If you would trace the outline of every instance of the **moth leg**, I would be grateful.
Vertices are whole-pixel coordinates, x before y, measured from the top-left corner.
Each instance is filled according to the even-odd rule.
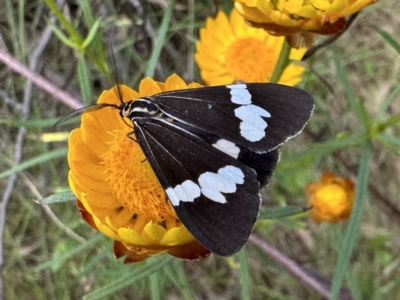
[[[138,143],[136,139],[133,137],[132,136],[134,135],[134,131],[131,132],[127,134],[128,139],[129,139],[134,142],[137,143]]]
[[[128,132],[127,136],[129,139],[136,143],[138,143],[136,139],[133,137],[131,136],[134,135],[134,131],[133,131],[129,133]],[[142,161],[140,162],[142,163],[144,162],[147,161],[147,158],[146,158]]]

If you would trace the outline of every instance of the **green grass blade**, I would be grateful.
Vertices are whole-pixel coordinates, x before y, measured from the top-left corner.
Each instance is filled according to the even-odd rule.
[[[83,102],[86,106],[91,104],[92,94],[91,85],[89,77],[90,77],[89,71],[86,62],[85,57],[83,52],[81,52],[78,61],[78,79],[82,96]]]
[[[161,300],[160,291],[159,274],[157,273],[153,273],[153,274],[149,276],[150,297],[150,299],[155,300]]]
[[[47,24],[49,25],[53,32],[59,39],[62,42],[69,47],[76,50],[80,48],[79,44],[72,40],[68,37],[55,25],[51,23]]]
[[[345,235],[342,241],[341,249],[339,253],[338,263],[337,263],[331,289],[331,295],[330,299],[334,300],[338,299],[339,292],[348,267],[350,258],[359,234],[359,229],[364,210],[364,207],[367,199],[367,195],[369,172],[368,166],[369,164],[371,153],[371,145],[367,142],[363,148],[359,165],[356,189],[356,196],[350,221]]]
[[[18,120],[6,119],[0,120],[0,124],[4,124],[11,127],[23,127],[21,126],[28,128],[38,128],[51,127],[60,119],[58,118],[50,118],[46,119],[37,119],[24,121]]]
[[[240,252],[239,251],[237,255],[239,262],[240,267],[239,270],[239,279],[241,290],[241,299],[243,300],[247,300],[251,299],[250,287],[249,266],[248,268],[247,256],[245,247],[243,247]]]
[[[183,261],[177,259],[172,261],[172,263],[164,268],[164,271],[168,277],[168,279],[172,281],[177,287],[181,293],[182,295],[182,299],[189,300],[193,299],[192,293],[191,292],[191,288],[187,279],[187,276],[183,267]]]
[[[277,167],[277,171],[283,171],[287,169],[291,169],[299,165],[303,165],[310,162],[315,162],[317,158],[331,153],[340,149],[347,148],[354,146],[359,145],[368,140],[368,136],[366,132],[361,132],[346,136],[339,139],[326,142],[322,143],[315,143],[307,149],[301,152],[295,153],[290,155],[282,156],[282,158],[279,162]]]
[[[386,129],[391,127],[397,124],[400,120],[400,114],[397,114],[391,117],[386,121],[379,125],[379,130],[382,131],[386,130]]]
[[[0,174],[0,178],[3,178],[22,171],[29,168],[39,164],[41,164],[50,160],[61,157],[66,156],[68,152],[68,148],[61,148],[63,149],[58,149],[44,153],[28,160],[8,170],[1,173]]]
[[[378,113],[376,117],[376,120],[380,120],[385,112],[396,98],[400,92],[400,84],[398,84],[395,88],[385,100],[383,104],[382,104]]]
[[[84,49],[88,47],[92,42],[95,38],[97,34],[99,27],[101,23],[101,19],[97,19],[93,25],[90,29],[90,30],[87,37],[86,37],[81,46],[81,49]]]
[[[342,84],[343,85],[346,97],[350,104],[350,106],[354,111],[358,117],[364,124],[365,128],[369,129],[371,126],[371,122],[370,118],[367,114],[362,104],[358,101],[353,89],[348,79],[347,74],[344,69],[338,53],[334,52],[333,58],[337,73],[337,75]]]
[[[258,220],[269,219],[275,219],[288,217],[303,213],[309,209],[301,206],[284,206],[282,207],[261,207],[259,215]]]
[[[124,274],[120,274],[114,278],[106,285],[85,295],[84,299],[88,300],[105,298],[116,293],[118,291],[124,288],[133,284],[138,281],[143,279],[155,273],[160,271],[166,264],[170,263],[173,258],[169,256],[164,255],[160,256],[147,259],[144,263],[133,265],[130,270]],[[121,266],[125,268],[127,266]]]
[[[399,43],[386,31],[375,25],[372,25],[373,29],[384,38],[386,42],[392,46],[395,50],[396,51],[400,54],[400,43]]]
[[[101,234],[97,234],[97,235],[83,244],[79,245],[71,251],[61,257],[60,256],[54,257],[51,259],[45,262],[38,265],[34,270],[38,272],[45,269],[53,267],[53,265],[61,266],[69,259],[76,255],[80,254],[87,249],[92,248],[98,243],[103,240],[104,242],[105,236]]]
[[[59,21],[69,34],[72,39],[73,42],[78,45],[82,44],[83,40],[82,39],[73,25],[65,18],[63,13],[58,7],[55,1],[53,0],[45,0],[46,4],[53,13],[57,19]]]
[[[276,65],[270,80],[271,83],[277,83],[281,77],[281,76],[285,69],[289,64],[290,63],[290,59],[289,59],[291,47],[289,45],[286,40],[284,40],[278,61]]]
[[[162,48],[164,44],[165,39],[169,26],[169,24],[173,10],[175,1],[173,0],[169,0],[168,3],[167,11],[165,13],[162,22],[158,31],[157,38],[155,42],[154,49],[149,60],[146,72],[146,77],[153,77],[161,51]]]

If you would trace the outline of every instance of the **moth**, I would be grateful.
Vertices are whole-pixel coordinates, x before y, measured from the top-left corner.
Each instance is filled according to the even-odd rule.
[[[257,219],[261,202],[260,192],[268,183],[279,157],[278,148],[286,141],[301,132],[314,109],[313,98],[308,93],[296,88],[270,83],[243,83],[237,84],[165,92],[131,101],[123,102],[118,86],[120,105],[104,104],[93,106],[97,109],[106,106],[113,106],[119,110],[121,117],[127,118],[132,122],[133,132],[128,136],[139,144],[180,220],[197,240],[212,252],[222,256],[230,256],[237,252],[246,242]]]

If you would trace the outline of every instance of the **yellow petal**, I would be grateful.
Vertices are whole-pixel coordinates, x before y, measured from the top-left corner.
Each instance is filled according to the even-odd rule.
[[[151,241],[156,243],[160,243],[162,239],[167,232],[167,230],[163,227],[157,224],[155,224],[151,222],[152,223],[149,223],[144,227],[143,232],[144,236],[150,240]]]
[[[165,235],[161,241],[161,244],[170,246],[181,245],[188,243],[194,240],[194,238],[185,227],[175,227],[175,228],[168,230],[168,231]]]
[[[148,242],[144,239],[142,237],[138,232],[129,228],[119,228],[118,231],[118,236],[121,238],[119,239],[127,243],[135,245],[148,245]]]

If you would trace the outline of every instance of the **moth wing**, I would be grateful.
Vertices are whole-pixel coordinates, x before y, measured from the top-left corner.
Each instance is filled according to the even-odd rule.
[[[255,171],[242,163],[218,150],[197,136],[170,123],[160,120],[148,120],[141,122],[135,122],[135,132],[136,138],[166,192],[175,211],[182,222],[199,242],[214,253],[224,256],[228,256],[237,252],[246,242],[252,230],[257,218],[261,200],[259,194],[259,185]]]
[[[149,98],[157,104],[164,113],[182,122],[218,136],[257,153],[267,152],[277,148],[288,139],[296,135],[302,130],[313,111],[314,105],[312,97],[308,93],[296,88],[275,84],[254,83],[181,90],[161,93]]]

